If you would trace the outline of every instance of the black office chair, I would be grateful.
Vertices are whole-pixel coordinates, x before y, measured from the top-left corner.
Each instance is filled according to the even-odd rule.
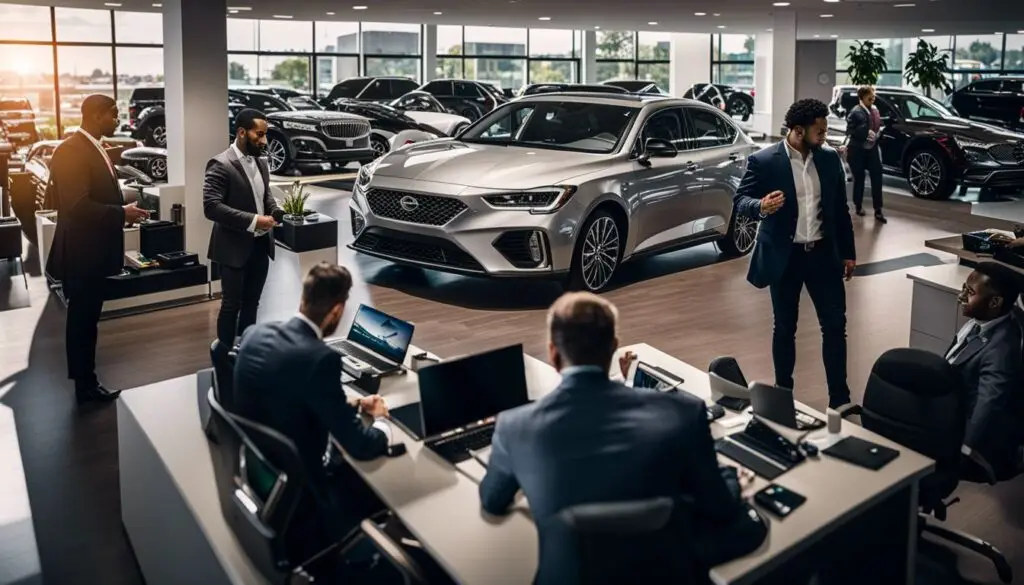
[[[748,384],[736,359],[730,356],[721,356],[713,359],[709,365],[708,371],[717,375],[726,380],[747,388]]]
[[[211,361],[215,371],[215,381],[216,395],[219,403],[230,412],[234,412],[235,403],[234,398],[233,372],[238,350],[237,346],[232,348],[228,348],[218,340],[211,341],[210,351]]]
[[[708,582],[706,573],[702,575],[687,552],[690,548],[678,517],[680,504],[669,497],[631,502],[586,504],[568,508],[539,524],[540,558],[534,585],[620,585],[624,583],[673,583],[684,585]]]
[[[848,405],[840,410],[843,416],[860,415],[863,427],[935,460],[935,471],[921,481],[919,489],[920,518],[918,530],[957,544],[986,557],[992,561],[1003,583],[1012,582],[1012,569],[1002,553],[990,543],[960,531],[928,523],[928,516],[945,521],[948,507],[956,503],[960,498],[947,499],[959,484],[965,453],[979,469],[993,470],[980,454],[970,452],[962,447],[966,424],[966,390],[960,377],[953,368],[942,356],[924,350],[903,348],[886,351],[874,364],[865,391],[863,405]],[[996,483],[993,473],[987,483]]]

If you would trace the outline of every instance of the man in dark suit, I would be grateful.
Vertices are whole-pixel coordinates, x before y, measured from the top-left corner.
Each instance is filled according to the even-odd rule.
[[[95,373],[95,359],[99,320],[102,310],[106,277],[119,274],[124,266],[124,227],[148,217],[148,212],[137,207],[136,203],[125,204],[115,170],[100,141],[104,137],[112,136],[119,123],[116,102],[107,95],[91,95],[82,102],[82,122],[80,128],[56,148],[51,161],[47,198],[58,212],[58,219],[46,269],[52,277],[62,282],[64,295],[67,302],[66,349],[69,379],[74,380],[77,402],[106,402],[117,398],[119,392],[110,392],[100,384]]]
[[[863,205],[865,182],[865,170],[870,175],[872,199],[875,219],[882,224],[888,223],[882,212],[883,199],[882,194],[882,168],[878,142],[882,127],[880,112],[875,105],[875,90],[870,86],[861,86],[857,92],[859,103],[848,114],[846,131],[849,138],[846,147],[847,158],[853,175],[853,202],[858,216],[864,216]]]
[[[693,499],[695,555],[707,568],[755,549],[764,538],[765,528],[741,499],[741,482],[735,468],[719,468],[703,401],[687,394],[641,392],[609,380],[609,369],[616,347],[616,310],[608,301],[588,293],[570,293],[558,299],[549,311],[549,357],[564,379],[551,394],[533,403],[498,415],[487,472],[479,489],[483,509],[490,514],[507,514],[518,489],[524,492],[537,525],[564,508],[580,504],[681,496]]]
[[[290,544],[296,558],[308,558],[331,542],[336,542],[360,521],[383,507],[351,468],[342,463],[329,479],[323,461],[330,435],[353,459],[370,460],[385,454],[388,448],[390,429],[385,419],[389,412],[382,398],[375,395],[356,401],[348,402],[341,384],[341,356],[321,341],[334,333],[342,317],[352,282],[350,274],[344,267],[322,263],[311,269],[304,281],[300,312],[289,321],[262,324],[252,327],[243,334],[234,371],[236,414],[275,429],[292,440],[304,461],[310,477],[310,489],[295,517],[294,539]],[[365,426],[359,416],[359,411],[376,419],[372,426]]]
[[[829,406],[835,408],[851,401],[847,384],[846,343],[846,300],[843,279],[850,280],[854,273],[856,255],[853,230],[846,199],[845,179],[838,153],[825,144],[828,110],[824,103],[812,99],[795,102],[786,114],[787,135],[784,140],[749,156],[746,172],[735,197],[737,212],[761,222],[748,273],[748,281],[758,288],[770,287],[774,319],[772,350],[777,385],[792,389],[796,357],[795,342],[800,296],[805,284],[817,313],[823,337],[823,355],[829,394]]]
[[[217,325],[218,338],[225,347],[233,347],[237,335],[256,322],[259,302],[275,250],[273,228],[284,215],[270,192],[268,165],[261,157],[266,145],[267,121],[265,115],[254,109],[244,109],[236,117],[236,139],[229,148],[209,161],[207,165],[203,195],[204,213],[214,224],[207,257],[219,266],[222,291],[222,302]]]
[[[1020,294],[1020,275],[994,261],[978,264],[964,284],[959,298],[963,316],[969,318],[946,353],[946,358],[965,380],[968,392],[967,408],[969,415],[964,444],[979,453],[989,462],[999,480],[1011,478],[1021,471],[1020,449],[1024,441],[1024,365],[1024,340],[1022,336],[1022,324],[1013,307]]]

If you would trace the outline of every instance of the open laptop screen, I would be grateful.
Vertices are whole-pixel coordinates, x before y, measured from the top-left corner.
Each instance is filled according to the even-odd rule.
[[[424,437],[429,437],[477,422],[528,402],[523,349],[521,344],[437,364],[422,369],[418,372]]]
[[[356,343],[400,365],[404,360],[410,344],[414,328],[412,324],[393,317],[366,305],[360,305],[347,337],[349,341]]]

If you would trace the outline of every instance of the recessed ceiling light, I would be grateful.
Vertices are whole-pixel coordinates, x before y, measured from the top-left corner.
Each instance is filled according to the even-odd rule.
[[[273,15],[272,14],[273,18],[282,19],[291,19],[294,17],[291,15],[275,15],[277,14]]]
[[[538,20],[543,21],[550,21],[551,19],[551,17],[539,17]]]
[[[772,28],[768,28],[767,30],[766,28],[766,32],[773,32],[773,29]]]
[[[436,11],[432,14],[437,15],[443,15],[443,12],[439,11]]]
[[[647,24],[651,26],[657,26],[658,24],[659,23],[655,21],[651,21],[647,23]]]
[[[109,2],[105,2],[104,5],[110,7],[121,7],[122,5],[121,3]]]
[[[720,16],[720,13],[713,13],[713,16],[716,17]]]
[[[251,7],[241,6],[228,6],[227,8],[228,10],[243,11],[251,11],[252,9]]]
[[[927,33],[931,33],[935,32],[935,29],[927,28],[921,30],[921,32]]]
[[[598,26],[594,26],[595,31],[596,29],[600,29],[602,27]]]
[[[367,8],[367,6],[352,6],[353,10],[366,10]]]
[[[229,14],[237,14],[240,12],[237,10],[228,10]]]
[[[325,14],[329,16],[333,16],[337,13],[330,11],[332,12],[326,12]]]
[[[834,34],[830,35],[830,39],[831,38],[835,39],[838,38],[838,35]]]
[[[726,27],[726,25],[718,25],[717,29],[718,28],[721,29],[725,29]]]
[[[162,3],[153,3],[152,6],[156,8],[160,8],[163,6]]]
[[[820,17],[823,18],[831,18],[834,16],[831,14],[821,14]]]
[[[820,34],[815,34],[814,36],[813,34],[813,38],[820,38]]]
[[[773,6],[780,7],[785,7],[790,6],[790,2],[773,2]]]
[[[914,6],[916,5],[913,3],[904,3],[900,4],[894,4],[894,7],[899,8],[915,7]]]
[[[695,12],[694,15],[697,16],[706,16],[707,13],[703,12]]]
[[[840,0],[823,0],[827,3],[836,3],[840,2]]]

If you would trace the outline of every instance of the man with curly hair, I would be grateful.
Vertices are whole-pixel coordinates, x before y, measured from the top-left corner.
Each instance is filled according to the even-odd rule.
[[[829,109],[820,100],[806,99],[795,102],[786,113],[787,136],[778,144],[764,149],[749,157],[746,172],[734,200],[738,212],[761,223],[748,274],[748,281],[756,287],[770,289],[774,318],[772,352],[777,385],[792,389],[796,357],[795,340],[801,293],[805,285],[814,305],[822,331],[824,363],[829,395],[829,407],[836,408],[851,401],[847,383],[846,344],[846,299],[843,279],[850,280],[854,274],[856,254],[852,224],[847,203],[845,176],[838,152],[825,144]]]

